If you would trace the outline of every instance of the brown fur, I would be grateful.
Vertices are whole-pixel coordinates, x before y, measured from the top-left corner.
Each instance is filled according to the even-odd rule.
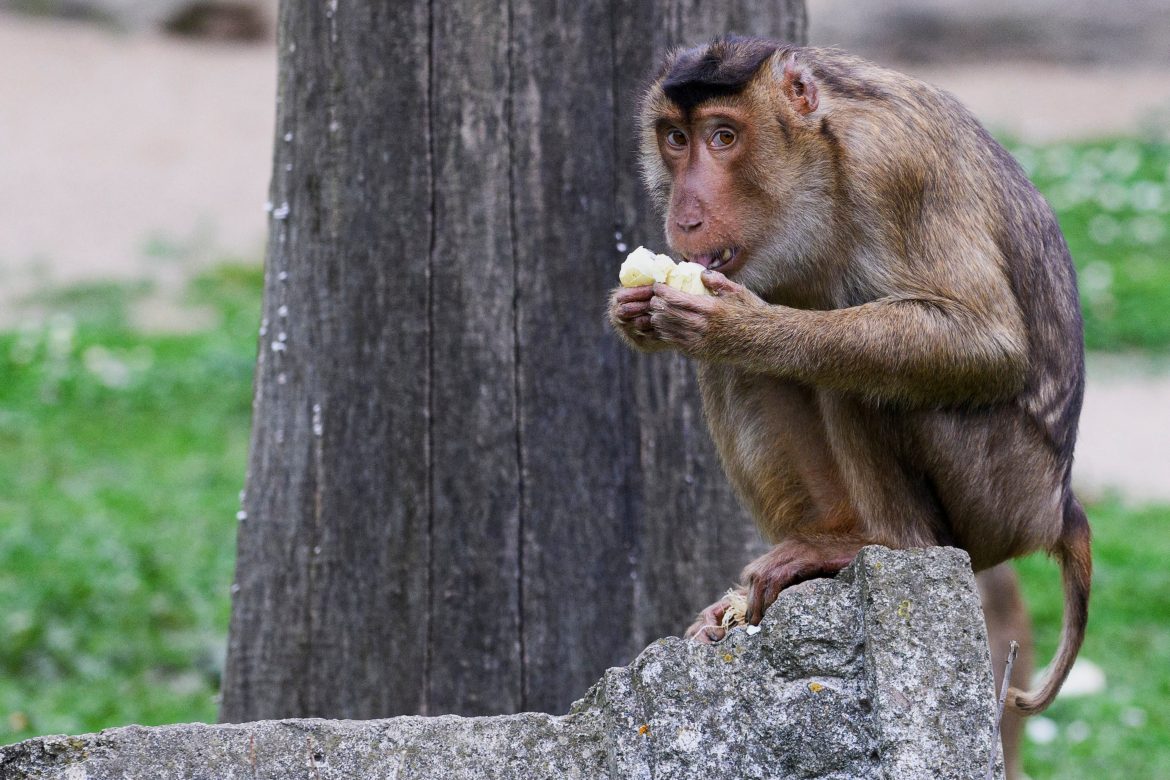
[[[1090,577],[1088,526],[1069,486],[1072,452],[1083,387],[1081,322],[1071,260],[1051,210],[1012,159],[952,97],[936,88],[836,51],[794,47],[751,39],[728,39],[671,56],[643,102],[641,138],[644,173],[650,193],[666,213],[666,236],[676,252],[708,264],[723,247],[739,250],[724,274],[704,274],[714,297],[691,296],[661,285],[615,292],[610,317],[622,337],[641,350],[676,348],[700,361],[699,381],[710,428],[732,484],[776,548],[745,569],[750,616],[756,620],[784,586],[843,567],[865,543],[904,547],[949,543],[966,549],[977,572],[1039,549],[1057,555],[1065,568],[1066,624],[1052,677],[1034,697],[1013,690],[1011,705],[1022,712],[1039,711],[1054,698],[1083,638]],[[722,601],[707,609],[691,632],[715,640]]]

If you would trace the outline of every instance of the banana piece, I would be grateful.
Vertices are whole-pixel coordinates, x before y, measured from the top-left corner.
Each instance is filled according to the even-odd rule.
[[[711,294],[702,281],[701,275],[705,269],[701,264],[685,261],[672,267],[667,275],[666,284],[681,291],[695,295],[707,295]]]
[[[669,256],[662,254],[656,254],[644,247],[640,246],[629,254],[623,263],[619,272],[619,281],[623,287],[634,287],[650,285],[656,282],[666,282],[669,271],[675,266],[674,262]]]
[[[661,282],[681,291],[697,295],[711,295],[700,276],[705,269],[702,265],[687,261],[677,264],[667,255],[657,253],[640,246],[627,256],[619,271],[619,280],[622,286],[627,287],[643,286]]]

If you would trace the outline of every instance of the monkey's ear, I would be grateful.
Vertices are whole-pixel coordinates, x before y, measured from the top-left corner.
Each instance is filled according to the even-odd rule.
[[[802,115],[806,115],[817,110],[819,103],[817,84],[812,76],[811,70],[798,62],[795,53],[785,59],[780,74],[781,88],[795,111]]]

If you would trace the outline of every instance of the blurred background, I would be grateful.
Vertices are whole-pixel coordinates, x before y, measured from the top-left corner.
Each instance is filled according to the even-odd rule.
[[[110,726],[214,719],[228,616],[238,498],[245,472],[273,133],[275,78],[275,0],[0,0],[0,744],[37,734],[85,732]],[[1095,528],[1096,579],[1089,635],[1077,673],[1051,711],[1029,722],[1025,766],[1030,777],[1170,777],[1170,398],[1170,0],[1132,0],[1106,8],[1083,0],[891,0],[861,4],[838,0],[808,0],[811,43],[845,48],[951,89],[1018,158],[1056,209],[1080,270],[1090,375],[1075,475]],[[1020,563],[1042,658],[1052,657],[1061,607],[1056,567],[1038,557]]]

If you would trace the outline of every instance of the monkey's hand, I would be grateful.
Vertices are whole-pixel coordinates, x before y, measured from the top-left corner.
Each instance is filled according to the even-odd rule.
[[[648,305],[650,326],[658,338],[694,358],[707,359],[719,357],[722,351],[719,344],[713,343],[712,334],[716,327],[734,319],[738,314],[757,307],[765,307],[769,305],[745,287],[732,281],[717,271],[704,271],[701,279],[713,295],[692,295],[658,282],[652,286],[653,296]]]
[[[699,643],[709,644],[716,643],[725,638],[729,623],[734,624],[726,618],[728,611],[732,606],[732,593],[728,594],[702,611],[695,622],[685,631],[685,637]],[[746,588],[738,587],[734,592],[739,599],[746,599]]]
[[[642,351],[651,352],[667,349],[670,345],[658,338],[651,323],[650,304],[653,297],[653,287],[648,285],[636,287],[619,287],[611,293],[608,315],[611,324],[622,338],[631,346]]]

